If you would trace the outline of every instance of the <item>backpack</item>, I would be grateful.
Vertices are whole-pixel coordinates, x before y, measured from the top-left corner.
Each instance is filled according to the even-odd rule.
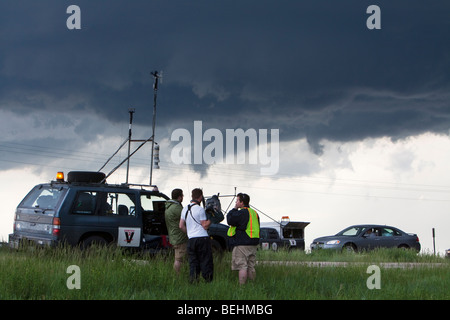
[[[211,220],[211,223],[216,224],[217,224],[224,220],[224,216],[221,209],[221,204],[218,195],[213,195],[212,197],[207,199],[206,201],[205,208],[206,215],[208,220]]]

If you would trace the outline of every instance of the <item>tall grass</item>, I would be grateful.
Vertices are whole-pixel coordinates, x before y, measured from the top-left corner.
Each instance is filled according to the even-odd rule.
[[[316,254],[307,254],[299,252],[278,252],[258,251],[258,261],[276,260],[281,261],[336,261],[341,260],[364,262],[345,267],[311,267],[304,265],[289,265],[257,264],[257,279],[244,286],[239,286],[236,272],[231,271],[230,266],[231,254],[226,252],[222,257],[215,257],[214,266],[214,279],[211,284],[200,281],[196,284],[189,284],[187,262],[183,265],[180,276],[175,275],[172,268],[173,258],[171,254],[154,256],[130,255],[118,249],[93,248],[83,252],[73,248],[66,247],[54,249],[10,251],[6,248],[0,248],[0,299],[177,299],[245,300],[252,299],[262,300],[319,299],[449,299],[450,265],[447,260],[439,257],[419,256],[414,253],[390,250],[363,254],[351,255],[323,252]],[[368,277],[367,266],[381,261],[400,262],[406,261],[419,262],[438,262],[442,264],[438,267],[424,267],[409,269],[381,269],[381,289],[368,290],[366,283]],[[66,271],[70,265],[80,266],[81,289],[68,289],[66,283],[71,274]]]
[[[292,251],[282,250],[276,252],[271,250],[258,251],[258,259],[263,260],[292,261],[323,261],[346,262],[406,262],[429,263],[450,263],[450,259],[445,259],[441,256],[426,252],[418,254],[416,251],[412,250],[392,249],[381,248],[371,251],[365,251],[358,253],[344,252],[333,250],[318,250],[311,253],[306,253],[303,251],[296,250]]]

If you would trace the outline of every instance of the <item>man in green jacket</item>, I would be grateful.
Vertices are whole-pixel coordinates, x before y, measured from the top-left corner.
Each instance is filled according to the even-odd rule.
[[[183,191],[180,189],[174,189],[171,195],[173,199],[166,201],[165,212],[165,219],[169,237],[169,240],[173,247],[175,252],[174,270],[178,274],[180,270],[182,262],[185,258],[187,250],[187,244],[188,238],[186,234],[179,227],[180,218],[183,207],[181,203],[183,199]]]

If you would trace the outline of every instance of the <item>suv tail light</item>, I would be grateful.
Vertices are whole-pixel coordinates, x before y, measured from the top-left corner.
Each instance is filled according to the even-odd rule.
[[[60,218],[58,218],[54,217],[52,223],[52,235],[57,236],[59,236],[60,230]]]
[[[15,232],[20,230],[21,228],[20,218],[18,212],[16,212],[14,217],[13,230]]]

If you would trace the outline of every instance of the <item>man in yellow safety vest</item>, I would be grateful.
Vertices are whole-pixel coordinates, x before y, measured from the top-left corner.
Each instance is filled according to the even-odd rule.
[[[247,194],[239,193],[236,197],[236,203],[234,209],[230,210],[227,215],[227,223],[231,226],[228,230],[228,235],[230,238],[230,245],[233,246],[232,257],[232,262],[231,269],[239,271],[239,284],[245,284],[248,279],[255,280],[256,273],[255,268],[257,247],[259,243],[260,222],[259,217],[255,210],[249,207],[250,198]]]

